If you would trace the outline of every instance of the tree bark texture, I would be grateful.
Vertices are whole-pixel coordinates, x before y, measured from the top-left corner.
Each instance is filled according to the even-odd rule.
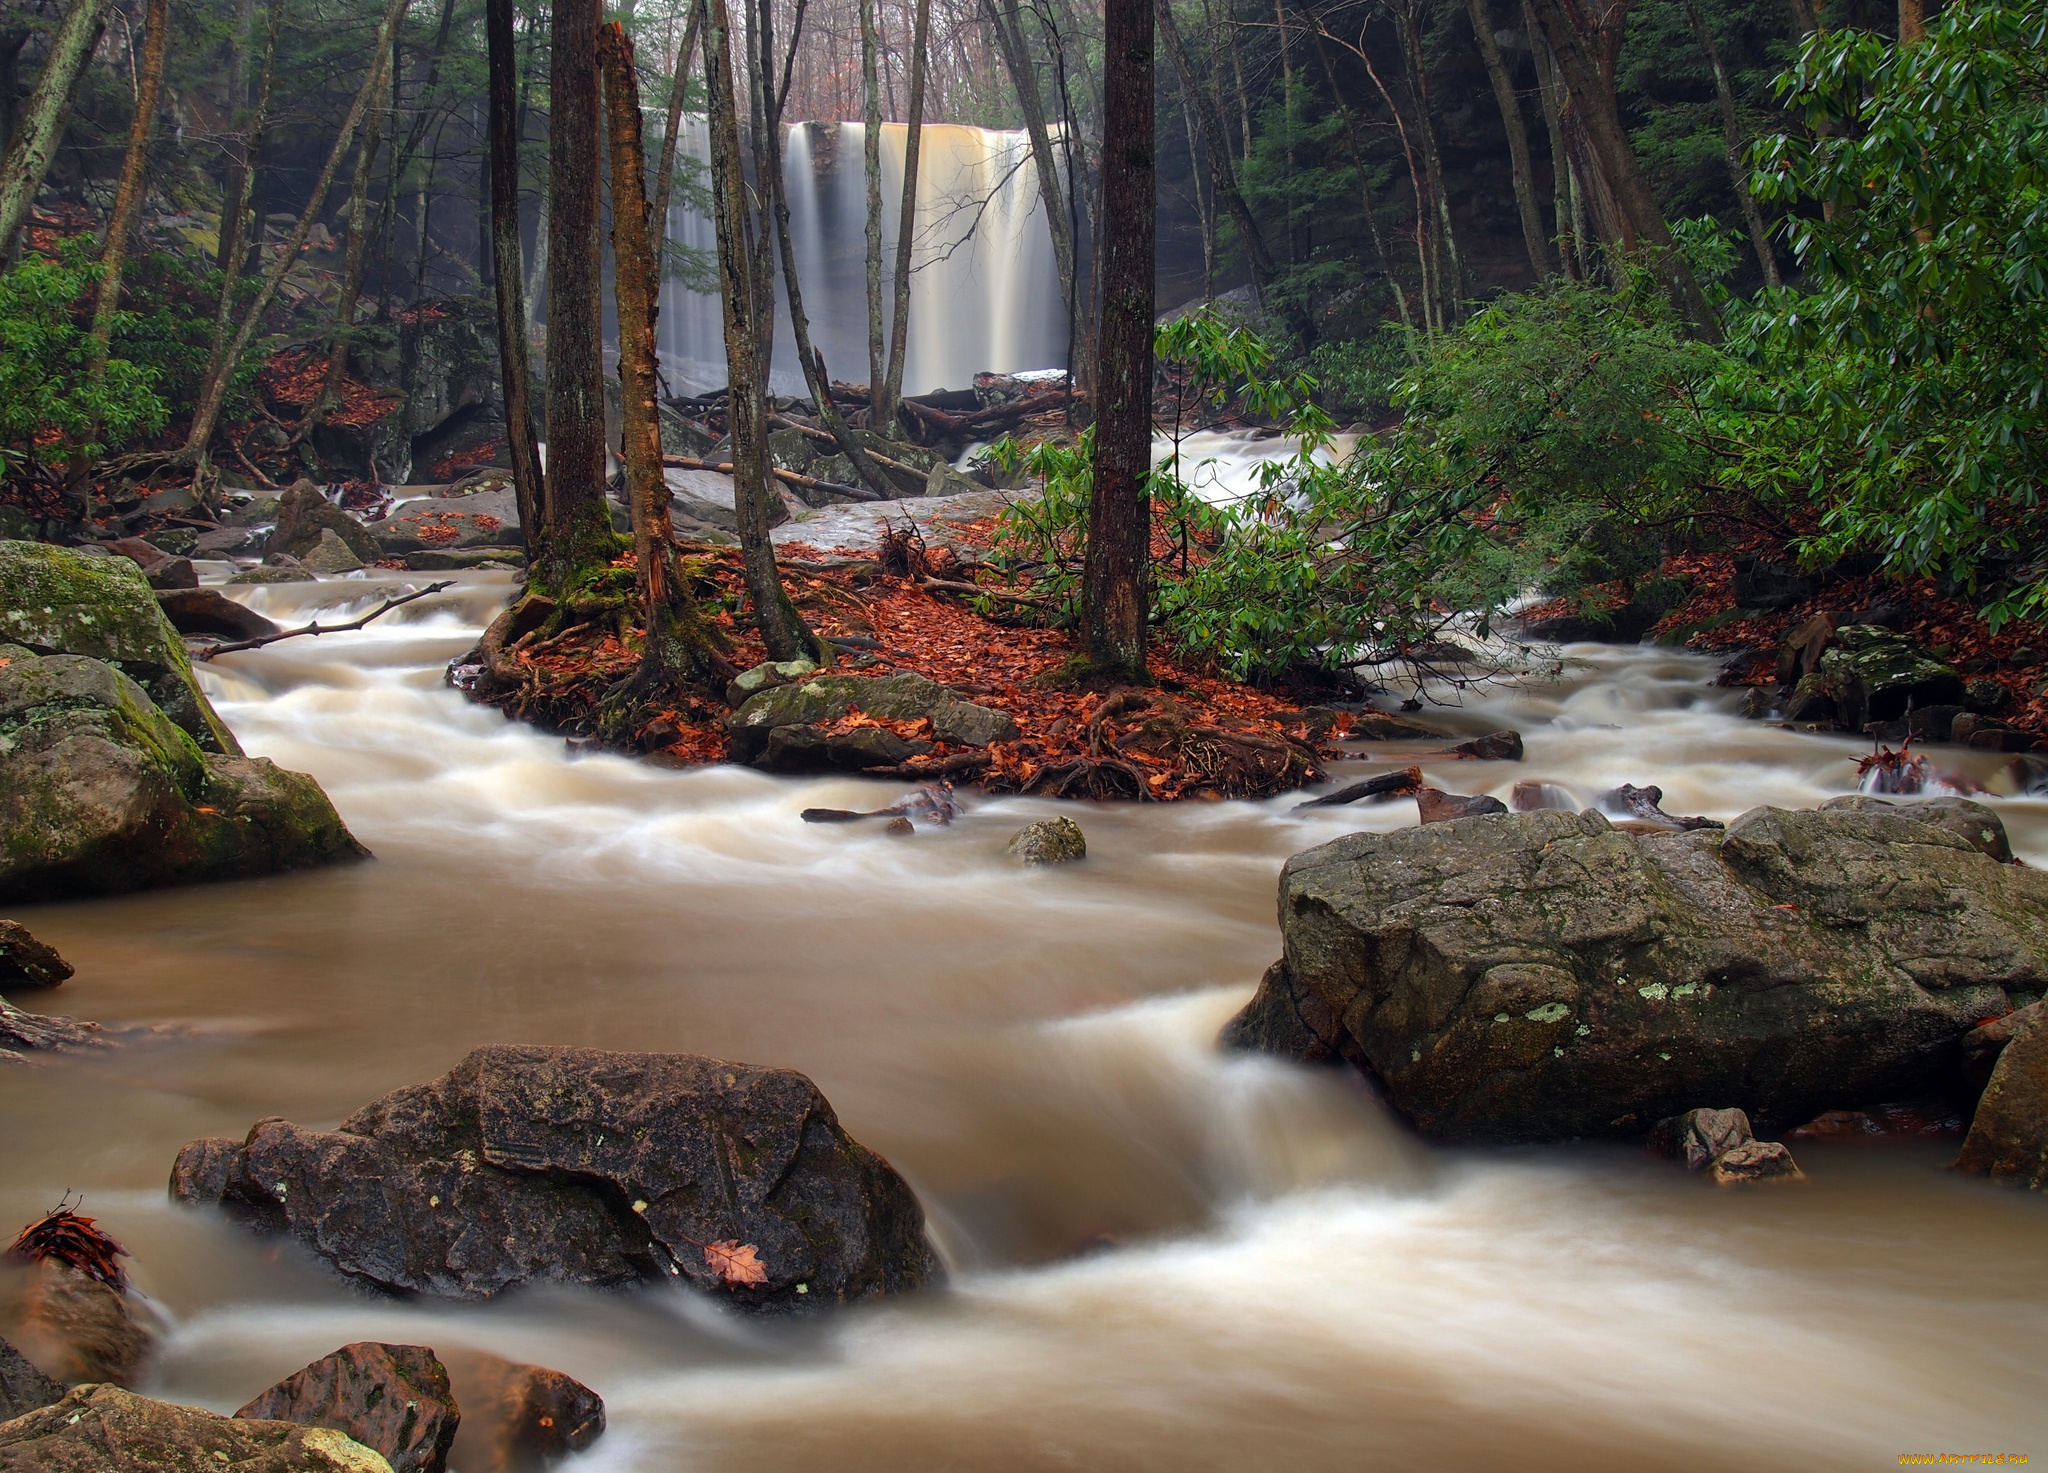
[[[1574,14],[1574,0],[1531,0],[1531,6],[1544,30],[1575,113],[1608,186],[1642,246],[1647,248],[1680,316],[1703,341],[1720,341],[1719,317],[1706,298],[1684,254],[1677,249],[1661,209],[1644,175],[1620,119],[1609,75],[1589,43],[1589,31]]]
[[[1532,269],[1539,279],[1549,276],[1554,268],[1536,196],[1527,130],[1517,94],[1496,38],[1487,0],[1465,0],[1468,17],[1499,109],[1510,152],[1512,183],[1522,230]]]
[[[490,225],[507,436],[523,537],[531,546],[545,509],[545,492],[532,411],[532,387],[520,233],[520,165],[519,112],[516,101],[515,0],[487,0],[486,18],[489,76]]]
[[[71,0],[50,42],[45,61],[0,168],[0,256],[8,255],[35,202],[60,139],[76,85],[98,44],[109,0]]]
[[[779,496],[768,474],[766,386],[756,337],[772,331],[772,321],[760,318],[738,115],[731,23],[726,0],[695,0],[701,14],[707,75],[712,187],[729,389],[727,404],[742,569],[757,624],[771,660],[817,659],[823,649],[804,623],[782,585],[770,535]]]
[[[1106,0],[1103,155],[1102,312],[1099,330],[1093,484],[1083,571],[1081,624],[1082,654],[1092,674],[1136,682],[1146,679],[1147,568],[1150,538],[1149,474],[1151,466],[1156,189],[1154,123],[1154,8],[1149,0]]]
[[[887,374],[882,396],[871,412],[876,430],[886,435],[892,427],[900,399],[908,338],[911,263],[916,231],[916,210],[928,57],[930,0],[916,0],[913,30],[906,147],[893,287],[893,306]]]
[[[148,0],[144,51],[137,83],[135,110],[119,183],[104,243],[91,336],[89,370],[95,381],[103,374],[110,352],[113,319],[117,311],[129,242],[140,214],[149,141],[152,134],[164,72],[169,25],[170,0]]]
[[[547,270],[547,489],[539,563],[547,586],[562,592],[583,572],[608,560],[612,532],[605,502],[606,440],[602,358],[600,113],[597,44],[600,15],[599,0],[554,0],[551,24],[549,197],[551,202]]]

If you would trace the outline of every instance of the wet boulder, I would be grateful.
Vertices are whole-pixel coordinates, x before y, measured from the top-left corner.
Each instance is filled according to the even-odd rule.
[[[0,1423],[61,1400],[66,1388],[47,1376],[5,1339],[0,1339]]]
[[[1788,1149],[1782,1143],[1757,1140],[1743,1110],[1702,1108],[1660,1123],[1651,1133],[1651,1146],[1664,1154],[1682,1158],[1690,1170],[1705,1173],[1716,1186],[1780,1180],[1797,1180],[1803,1177]]]
[[[374,542],[374,550],[353,549],[367,562],[426,550],[447,551],[518,545],[522,538],[516,492],[508,485],[494,485],[467,495],[428,497],[399,503],[386,518],[369,524],[365,529]]]
[[[1835,721],[1850,731],[1860,731],[1870,723],[1897,720],[1911,707],[1961,704],[1965,692],[1962,677],[1953,667],[1937,660],[1897,634],[1875,625],[1851,625],[1835,630],[1833,644],[1820,657],[1816,671],[1818,684],[1835,706]],[[1787,711],[1792,720],[1807,719]]]
[[[218,1141],[188,1145],[173,1172],[173,1190],[189,1203],[216,1202],[259,1231],[289,1235],[349,1277],[384,1290],[478,1301],[541,1283],[603,1289],[678,1279],[753,1311],[791,1311],[917,1288],[938,1272],[914,1194],[886,1162],[847,1136],[817,1088],[801,1074],[698,1057],[536,1046],[479,1048],[442,1079],[389,1094],[325,1132],[271,1119],[257,1123],[221,1173]]]
[[[36,938],[27,928],[11,920],[0,920],[0,989],[52,988],[60,985],[75,974],[75,970],[54,948]]]
[[[911,757],[930,752],[937,741],[975,748],[1014,738],[1018,730],[1008,714],[961,699],[946,688],[911,672],[882,676],[826,675],[774,685],[747,696],[728,721],[733,757],[773,771],[858,770],[896,766]],[[856,713],[868,720],[848,723]]]
[[[1970,1126],[1957,1165],[1957,1170],[2036,1190],[2048,1187],[2048,1018],[2037,1005],[2014,1014],[1989,1079]]]
[[[15,1302],[12,1333],[25,1354],[55,1379],[63,1384],[104,1383],[132,1386],[143,1377],[156,1350],[156,1339],[144,1311],[126,1291],[53,1258],[33,1264]]]
[[[1425,1136],[1446,1141],[1526,1141],[1639,1134],[1702,1098],[1722,1100],[1771,1125],[1794,1125],[1824,1109],[1926,1093],[1955,1083],[1961,1037],[1976,1023],[2009,1010],[2008,996],[2048,987],[2048,874],[2002,865],[1945,827],[1898,813],[1849,809],[1803,812],[1755,808],[1726,829],[1639,835],[1617,831],[1601,814],[1551,811],[1473,818],[1391,833],[1350,835],[1292,858],[1283,871],[1279,896],[1284,956],[1231,1034],[1245,1040],[1303,1038],[1365,1071]]]
[[[1891,816],[1936,826],[1954,835],[1974,849],[2001,864],[2011,864],[2015,858],[2002,820],[1994,810],[1976,801],[1956,797],[1904,800],[1892,797],[1858,794],[1828,799],[1820,805],[1821,812],[1851,812]]]
[[[229,1473],[393,1473],[383,1458],[337,1431],[276,1422],[233,1419],[199,1409],[145,1398],[111,1384],[78,1386],[55,1403],[0,1424],[0,1473]]]
[[[257,1396],[234,1414],[238,1418],[333,1429],[382,1455],[394,1473],[445,1473],[461,1417],[446,1370],[431,1348],[359,1341],[311,1363]]]
[[[365,525],[340,507],[328,501],[313,481],[302,479],[290,486],[279,499],[275,523],[266,545],[266,556],[282,555],[302,559],[323,541],[323,533],[330,533],[361,561],[368,562],[381,556],[377,539]]]
[[[1008,842],[1006,854],[1029,867],[1070,863],[1084,859],[1087,853],[1085,836],[1080,826],[1070,818],[1059,817],[1035,822],[1017,831]]]
[[[458,1401],[466,1410],[450,1454],[451,1464],[463,1473],[513,1473],[542,1468],[591,1446],[606,1429],[605,1403],[595,1391],[559,1371],[514,1362],[483,1352],[459,1348],[442,1356]]]
[[[37,542],[0,542],[0,640],[39,655],[74,655],[108,663],[142,687],[154,703],[205,751],[240,757],[241,750],[200,689],[183,644],[137,564],[124,557],[92,557]]]
[[[35,656],[14,646],[0,649],[0,805],[0,901],[58,899],[209,880],[241,878],[359,857],[366,852],[350,835],[317,783],[265,760],[208,753],[158,708],[142,687],[108,663],[73,655]]]
[[[365,566],[364,561],[330,528],[322,528],[318,540],[300,556],[300,566],[316,574],[336,575],[361,569]]]
[[[234,641],[259,638],[278,633],[281,627],[263,615],[212,588],[158,592],[158,601],[166,616],[180,634]]]
[[[1419,821],[1424,824],[1445,822],[1468,817],[1509,812],[1507,805],[1488,795],[1465,795],[1451,793],[1425,785],[1415,792]]]

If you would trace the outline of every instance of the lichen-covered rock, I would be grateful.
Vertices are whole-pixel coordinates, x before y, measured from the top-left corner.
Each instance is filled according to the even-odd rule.
[[[179,635],[160,609],[157,596],[135,563],[123,557],[86,557],[70,550],[33,542],[0,542],[0,643],[13,644],[39,655],[70,654],[107,662],[143,687],[159,708],[208,752],[240,756],[241,750],[200,689]]]
[[[1993,809],[1968,799],[1953,797],[1904,799],[1862,794],[1832,798],[1819,805],[1822,811],[1844,811],[1889,815],[1934,825],[1958,837],[1982,854],[2001,864],[2012,864],[2014,856],[2002,820]]]
[[[975,747],[1013,738],[1017,729],[1008,714],[962,700],[945,687],[913,672],[883,676],[823,675],[813,679],[770,685],[746,697],[728,721],[733,758],[772,770],[799,771],[833,768],[856,771],[895,765],[932,749],[932,741]],[[837,730],[832,725],[856,711],[883,722],[927,722],[931,742],[876,725]]]
[[[5,1339],[0,1337],[0,1423],[61,1400],[66,1388],[47,1376]]]
[[[328,500],[311,480],[302,479],[292,484],[279,498],[275,525],[266,544],[266,556],[288,556],[301,559],[322,541],[322,532],[332,532],[347,548],[366,563],[381,556],[377,539],[364,524]]]
[[[1820,684],[1836,707],[1835,719],[1850,731],[1861,731],[1867,723],[1897,720],[1911,707],[1962,703],[1965,691],[1961,675],[1952,667],[1926,654],[1901,636],[1876,625],[1850,625],[1836,630],[1833,644],[1820,658],[1816,673]]]
[[[271,1119],[257,1123],[235,1155],[218,1199],[192,1189],[215,1179],[216,1142],[198,1142],[181,1154],[172,1185],[189,1202],[216,1200],[257,1229],[288,1234],[353,1278],[390,1291],[482,1300],[531,1284],[570,1284],[597,1289],[678,1278],[750,1310],[789,1311],[919,1287],[937,1272],[916,1198],[887,1163],[848,1137],[813,1084],[800,1074],[697,1057],[535,1046],[480,1048],[440,1080],[387,1095],[326,1132]],[[752,1245],[765,1274],[759,1284],[725,1273],[707,1246]]]
[[[358,1341],[307,1365],[254,1398],[235,1413],[236,1418],[333,1429],[380,1454],[395,1473],[444,1473],[461,1419],[446,1370],[431,1348]]]
[[[1082,828],[1073,819],[1062,817],[1030,823],[1013,834],[1006,847],[1006,853],[1012,858],[1031,866],[1065,864],[1086,858],[1086,841]]]
[[[36,938],[27,928],[11,920],[0,920],[0,989],[25,988],[52,988],[60,985],[75,974],[75,970],[54,948]]]
[[[1941,825],[1886,811],[1791,812],[1765,808],[1746,813],[1726,830],[1639,836],[1616,831],[1597,813],[1544,812],[1467,819],[1387,834],[1354,834],[1296,856],[1282,871],[1280,913],[1285,953],[1235,1033],[1253,1039],[1307,1035],[1378,1080],[1393,1105],[1435,1140],[1506,1141],[1637,1135],[1702,1098],[1723,1100],[1770,1124],[1795,1124],[1826,1108],[1915,1095],[1954,1082],[1960,1037],[1975,1023],[2008,1010],[2008,992],[2037,993],[2048,981],[2048,874],[2001,865]]]
[[[2037,1006],[2014,1015],[2017,1026],[2010,1028],[1971,1123],[1956,1167],[1962,1171],[2033,1189],[2048,1187],[2048,1014]]]
[[[750,698],[766,690],[794,683],[801,683],[817,673],[819,666],[808,658],[789,661],[765,661],[748,668],[729,682],[726,692],[728,703],[735,707],[742,705]]]
[[[76,1387],[57,1402],[0,1425],[0,1473],[393,1473],[384,1458],[336,1431],[275,1422],[231,1419],[200,1409],[145,1398],[110,1384]]]
[[[207,754],[154,704],[140,686],[107,663],[74,655],[0,654],[9,661],[0,671],[0,901],[57,899],[196,881],[248,877],[364,855],[314,780],[261,759]]]

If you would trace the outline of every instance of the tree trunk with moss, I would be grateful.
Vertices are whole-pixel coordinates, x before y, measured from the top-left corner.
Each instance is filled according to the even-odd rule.
[[[18,120],[4,160],[0,160],[0,257],[10,253],[16,236],[32,210],[60,140],[76,86],[97,45],[104,23],[109,0],[72,0],[51,39],[41,73]]]
[[[600,107],[597,50],[600,10],[597,0],[555,0],[551,28],[549,197],[551,202],[547,262],[547,438],[546,493],[538,566],[543,586],[568,596],[580,580],[609,562],[616,546],[605,495],[607,455],[603,380],[600,131]]]
[[[736,507],[744,576],[757,625],[771,660],[818,659],[824,650],[802,619],[781,582],[770,537],[776,493],[769,474],[766,389],[760,349],[761,337],[772,332],[772,320],[760,316],[760,288],[754,277],[758,234],[768,223],[750,214],[737,109],[732,30],[726,0],[698,0],[708,82],[708,114],[713,204],[729,390],[727,402]]]

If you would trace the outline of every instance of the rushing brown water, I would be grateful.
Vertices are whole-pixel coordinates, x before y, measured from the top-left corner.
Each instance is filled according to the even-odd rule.
[[[222,658],[206,678],[249,750],[317,775],[377,861],[353,868],[16,912],[79,967],[76,981],[33,1005],[112,1023],[181,1023],[189,1037],[0,1071],[0,1224],[27,1221],[71,1188],[134,1251],[134,1273],[168,1326],[153,1392],[227,1411],[306,1361],[360,1337],[478,1347],[570,1371],[606,1396],[612,1431],[574,1467],[598,1470],[1852,1469],[1894,1465],[1898,1452],[2048,1452],[2048,1201],[1948,1176],[1952,1145],[1799,1145],[1804,1187],[1724,1193],[1621,1147],[1458,1153],[1420,1148],[1342,1077],[1214,1052],[1212,1037],[1275,954],[1274,881],[1284,856],[1348,830],[1413,823],[1412,803],[1291,816],[1292,802],[1082,810],[1091,858],[1068,871],[1020,872],[1001,856],[1008,833],[1053,805],[982,798],[956,826],[908,837],[799,823],[805,805],[869,806],[873,785],[570,757],[561,743],[464,703],[440,677],[508,592],[502,575],[480,574],[365,631]],[[952,1275],[948,1290],[792,1328],[739,1322],[687,1297],[534,1295],[493,1308],[408,1305],[359,1297],[294,1253],[165,1202],[162,1183],[179,1144],[277,1114],[318,1126],[493,1041],[689,1050],[802,1069],[919,1190]],[[1729,817],[1757,803],[1807,804],[1852,787],[1856,744],[1742,723],[1703,659],[1654,650],[1588,649],[1561,681],[1473,701],[1464,723],[1526,732],[1526,763],[1434,768],[1444,787],[1504,794],[1517,777],[1558,781],[1584,800],[1622,780],[1662,783],[1670,810]],[[367,605],[375,580],[250,590],[249,601],[289,623]],[[2048,802],[1995,799],[2029,863],[2048,863]]]

